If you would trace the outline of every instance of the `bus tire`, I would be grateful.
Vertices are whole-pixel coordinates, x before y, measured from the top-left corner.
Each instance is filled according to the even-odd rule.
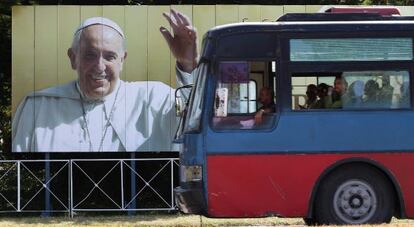
[[[304,221],[306,225],[311,226],[312,226],[317,224],[313,218],[303,218],[303,222]]]
[[[384,174],[377,169],[371,167],[360,165],[348,165],[339,169],[328,175],[319,187],[315,203],[315,221],[319,224],[370,224],[389,223],[392,217],[394,210],[394,195],[392,187]]]

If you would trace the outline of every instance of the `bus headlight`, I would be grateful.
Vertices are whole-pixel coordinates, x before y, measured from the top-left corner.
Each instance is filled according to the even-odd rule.
[[[182,164],[181,169],[180,177],[182,182],[190,182],[201,181],[202,179],[202,166],[195,165],[193,166],[183,166]]]

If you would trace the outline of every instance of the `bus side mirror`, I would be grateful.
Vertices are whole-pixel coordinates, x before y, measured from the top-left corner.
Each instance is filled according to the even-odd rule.
[[[175,102],[176,116],[178,117],[182,117],[183,115],[184,109],[185,107],[182,100],[180,96],[176,96],[175,98]]]
[[[182,117],[188,103],[189,95],[191,92],[193,85],[191,84],[177,88],[175,91],[175,102],[176,116],[178,117]],[[190,89],[190,91],[185,91],[188,89]]]

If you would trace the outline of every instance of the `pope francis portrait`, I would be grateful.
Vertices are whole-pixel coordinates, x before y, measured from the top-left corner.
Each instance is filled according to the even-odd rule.
[[[160,82],[125,82],[120,79],[120,74],[127,56],[126,44],[126,38],[121,28],[113,21],[107,18],[95,17],[84,20],[74,33],[72,45],[67,52],[72,68],[77,74],[77,78],[69,83],[48,88],[27,95],[19,105],[13,118],[12,131],[13,138],[12,145],[13,152],[79,152],[126,151],[168,151],[177,149],[171,143],[176,124],[175,109],[171,102],[174,98],[170,87]],[[196,31],[186,16],[172,9],[169,14],[163,14],[170,24],[172,29],[172,33],[162,26],[160,30],[177,62],[177,87],[193,83],[192,73],[197,63]]]

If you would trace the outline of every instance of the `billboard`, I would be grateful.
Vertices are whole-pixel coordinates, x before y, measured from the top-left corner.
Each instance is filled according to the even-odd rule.
[[[197,43],[201,44],[201,39],[207,30],[217,25],[245,21],[249,22],[272,21],[287,12],[317,12],[321,6],[314,5],[274,6],[250,5],[186,5],[164,6],[57,6],[14,6],[12,12],[12,74],[13,152],[86,152],[109,151],[170,151],[178,149],[171,143],[177,122],[174,112],[174,89],[179,86],[176,81],[176,67],[175,60],[160,32],[159,28],[163,26],[170,30],[169,22],[161,14],[174,8],[188,16],[198,30]],[[118,64],[119,82],[109,86],[109,97],[104,96],[105,90],[97,90],[98,102],[91,102],[81,91],[84,86],[78,83],[79,74],[87,66],[77,67],[77,60],[72,61],[68,49],[72,47],[75,32],[83,21],[93,17],[103,17],[108,18],[117,24],[125,35],[124,46],[128,55]],[[95,76],[96,84],[106,84],[106,73]],[[412,7],[399,7],[403,15],[411,15]]]
[[[192,75],[176,68],[175,59],[161,33],[160,28],[173,31],[167,18],[161,14],[170,11],[170,6],[158,7],[91,6],[15,6],[13,10],[13,55],[12,59],[13,77],[12,97],[13,101],[12,152],[63,152],[174,151],[178,150],[178,146],[172,143],[178,120],[175,113],[173,88],[192,83]],[[173,25],[177,25],[178,15],[172,15]]]

